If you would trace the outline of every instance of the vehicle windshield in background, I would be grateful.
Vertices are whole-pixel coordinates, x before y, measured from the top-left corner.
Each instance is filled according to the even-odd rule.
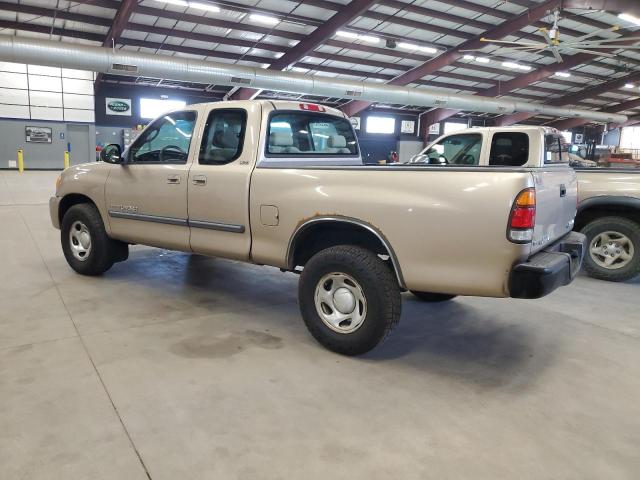
[[[569,160],[571,166],[577,168],[604,169],[613,168],[618,169],[620,168],[640,171],[640,148],[636,149],[630,148],[623,148],[611,146],[590,144],[573,144],[569,146]]]
[[[270,119],[269,124],[267,152],[268,156],[285,156],[289,157],[304,156],[320,157],[325,156],[358,156],[358,148],[356,139],[351,124],[347,119],[331,115],[309,112],[283,112],[273,114]]]
[[[471,166],[478,165],[482,146],[482,135],[478,134],[460,134],[450,136],[431,146],[424,154],[416,155],[411,159],[411,163],[434,165],[444,166],[448,165],[459,166]]]

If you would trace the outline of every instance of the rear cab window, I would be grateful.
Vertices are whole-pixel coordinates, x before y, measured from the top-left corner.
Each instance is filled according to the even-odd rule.
[[[315,112],[301,111],[275,111],[270,115],[267,132],[267,140],[265,150],[265,157],[281,157],[294,158],[309,157],[318,158],[359,157],[358,145],[352,126],[348,119],[332,115]]]

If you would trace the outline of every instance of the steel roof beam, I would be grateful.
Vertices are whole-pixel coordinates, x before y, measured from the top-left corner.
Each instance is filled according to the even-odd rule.
[[[592,98],[604,93],[622,88],[627,83],[640,80],[640,71],[627,76],[604,83],[576,93],[564,96],[546,103],[547,105],[560,106],[577,104],[581,100],[587,98]],[[518,113],[511,115],[503,116],[496,120],[496,125],[503,126],[507,126],[522,122],[536,115],[534,114],[526,113]]]
[[[571,119],[567,119],[556,122],[550,125],[560,130],[567,130],[589,123],[589,121],[582,119],[576,118]],[[626,102],[616,105],[610,108],[605,111],[612,113],[620,113],[640,107],[640,99],[636,99],[631,101]]]
[[[441,55],[393,79],[389,83],[393,85],[408,85],[423,77],[430,75],[460,59],[465,54],[460,50],[481,48],[486,45],[480,39],[485,37],[496,38],[503,38],[516,32],[546,15],[548,11],[560,5],[562,0],[548,0],[499,25],[468,41],[457,47],[451,48]],[[360,101],[354,101],[347,104],[343,109],[348,115],[353,115],[369,106],[372,102]]]

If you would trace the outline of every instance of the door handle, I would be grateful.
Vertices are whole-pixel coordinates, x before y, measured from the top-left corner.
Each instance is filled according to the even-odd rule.
[[[180,184],[181,180],[181,179],[179,175],[171,175],[167,177],[167,183],[170,184]]]
[[[192,183],[195,185],[202,186],[206,185],[207,181],[207,177],[204,175],[195,175],[192,180]]]
[[[567,193],[566,186],[562,184],[560,186],[560,197],[565,197]]]

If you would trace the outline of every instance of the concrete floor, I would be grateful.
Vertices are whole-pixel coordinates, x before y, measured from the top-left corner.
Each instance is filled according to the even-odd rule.
[[[5,479],[313,479],[636,479],[640,468],[640,279],[620,285],[583,278],[539,301],[464,298],[440,305],[421,304],[407,294],[400,326],[383,346],[363,358],[342,358],[323,349],[306,333],[296,304],[296,277],[268,268],[141,247],[133,247],[130,260],[117,265],[102,278],[84,278],[69,270],[60,251],[58,232],[51,227],[46,202],[53,189],[56,172],[0,172],[0,424],[0,478]]]

